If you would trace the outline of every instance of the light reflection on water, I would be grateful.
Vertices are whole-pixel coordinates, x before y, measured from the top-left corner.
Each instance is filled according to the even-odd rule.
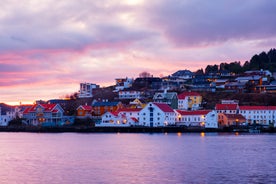
[[[81,134],[71,133],[49,134],[21,133],[0,133],[0,165],[1,167],[0,178],[1,183],[224,183],[276,183],[276,160],[274,157],[276,149],[276,134],[261,134],[257,135],[241,134],[237,135],[233,134],[201,133],[177,133],[173,134],[169,133],[159,134]]]

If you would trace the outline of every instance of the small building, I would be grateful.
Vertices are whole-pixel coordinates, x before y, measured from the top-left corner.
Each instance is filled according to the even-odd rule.
[[[7,126],[9,122],[10,121],[15,118],[15,117],[12,111],[8,111],[7,110],[6,115],[2,115],[2,111],[0,106],[0,126]]]
[[[137,99],[137,98],[134,100],[129,102],[129,107],[131,108],[135,108],[133,109],[138,108],[144,108],[147,104],[141,99]]]
[[[116,83],[115,89],[114,92],[117,92],[131,87],[134,80],[131,78],[127,78],[127,77],[125,78],[119,78],[115,79]]]
[[[137,90],[125,89],[126,90],[119,91],[118,94],[120,100],[127,99],[140,99],[142,95],[142,92]]]
[[[201,108],[202,100],[202,96],[197,92],[184,92],[178,95],[178,109],[183,110],[197,110]]]
[[[172,108],[167,104],[166,103],[162,103],[150,102],[139,112],[139,125],[143,126],[152,127],[161,127],[171,125],[175,125],[175,120],[176,114]]]
[[[181,126],[193,126],[197,127],[214,128],[218,128],[218,113],[217,115],[216,111],[208,110],[200,110],[192,111],[182,110],[178,110],[177,109],[176,114],[177,112],[176,125]]]
[[[80,98],[86,98],[93,97],[93,89],[99,88],[99,85],[98,85],[91,83],[80,83],[80,88],[78,96]]]
[[[159,103],[164,103],[168,104],[171,108],[176,109],[178,108],[178,100],[177,93],[175,92],[167,92],[167,90],[163,91],[165,92],[159,92],[155,93],[154,98],[153,96],[153,101]]]
[[[219,127],[225,127],[234,126],[232,125],[236,126],[240,125],[244,123],[246,123],[246,121],[245,117],[240,114],[231,114],[219,113],[218,116],[218,121]]]
[[[98,124],[95,125],[98,126],[109,126],[113,127],[122,126],[126,127],[127,126],[135,126],[139,125],[139,113],[141,109],[141,108],[134,109],[128,108],[124,108],[122,109],[117,110],[119,111],[111,112],[106,112],[106,113],[102,115],[102,121]]]
[[[189,70],[179,70],[171,75],[173,76],[171,77],[174,77],[182,79],[192,79],[193,75],[193,73]]]
[[[87,117],[91,117],[92,115],[92,106],[84,105],[80,105],[77,109],[77,115],[79,118],[83,117],[83,118]]]
[[[112,112],[116,111],[124,106],[123,105],[121,102],[113,102],[103,101],[101,102],[96,102],[92,104],[92,115],[95,116],[101,116],[105,113],[108,112]]]

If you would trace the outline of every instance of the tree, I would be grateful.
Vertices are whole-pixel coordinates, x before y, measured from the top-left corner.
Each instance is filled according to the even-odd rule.
[[[140,78],[147,78],[151,77],[151,74],[149,72],[143,71],[145,72],[141,72],[139,75]]]

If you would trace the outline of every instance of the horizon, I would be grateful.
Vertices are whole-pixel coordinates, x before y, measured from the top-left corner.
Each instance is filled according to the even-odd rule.
[[[227,1],[215,0],[210,3],[197,0],[170,1],[160,0],[147,1],[143,0],[118,0],[86,1],[78,2],[71,0],[62,0],[58,2],[51,0],[43,0],[38,2],[33,0],[23,0],[19,2],[3,3],[0,15],[0,39],[1,43],[0,52],[0,102],[8,104],[32,103],[36,100],[58,99],[79,90],[79,83],[85,82],[98,84],[102,87],[115,84],[115,78],[136,78],[140,73],[145,71],[157,77],[169,75],[179,70],[188,70],[195,71],[210,65],[239,61],[243,63],[250,60],[253,55],[268,51],[276,46],[276,25],[272,23],[276,18],[276,1],[263,0]]]

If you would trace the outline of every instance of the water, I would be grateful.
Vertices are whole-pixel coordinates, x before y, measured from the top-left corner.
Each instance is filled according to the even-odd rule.
[[[37,133],[0,133],[0,183],[37,183],[41,184],[58,183],[127,183],[164,184],[173,183],[191,183],[195,184],[200,183],[219,183],[223,184],[232,183],[276,183],[276,134],[260,134],[254,135],[246,134],[242,135],[209,133],[204,135],[199,133],[190,134],[186,133],[178,134],[90,134],[64,133],[55,134]]]

